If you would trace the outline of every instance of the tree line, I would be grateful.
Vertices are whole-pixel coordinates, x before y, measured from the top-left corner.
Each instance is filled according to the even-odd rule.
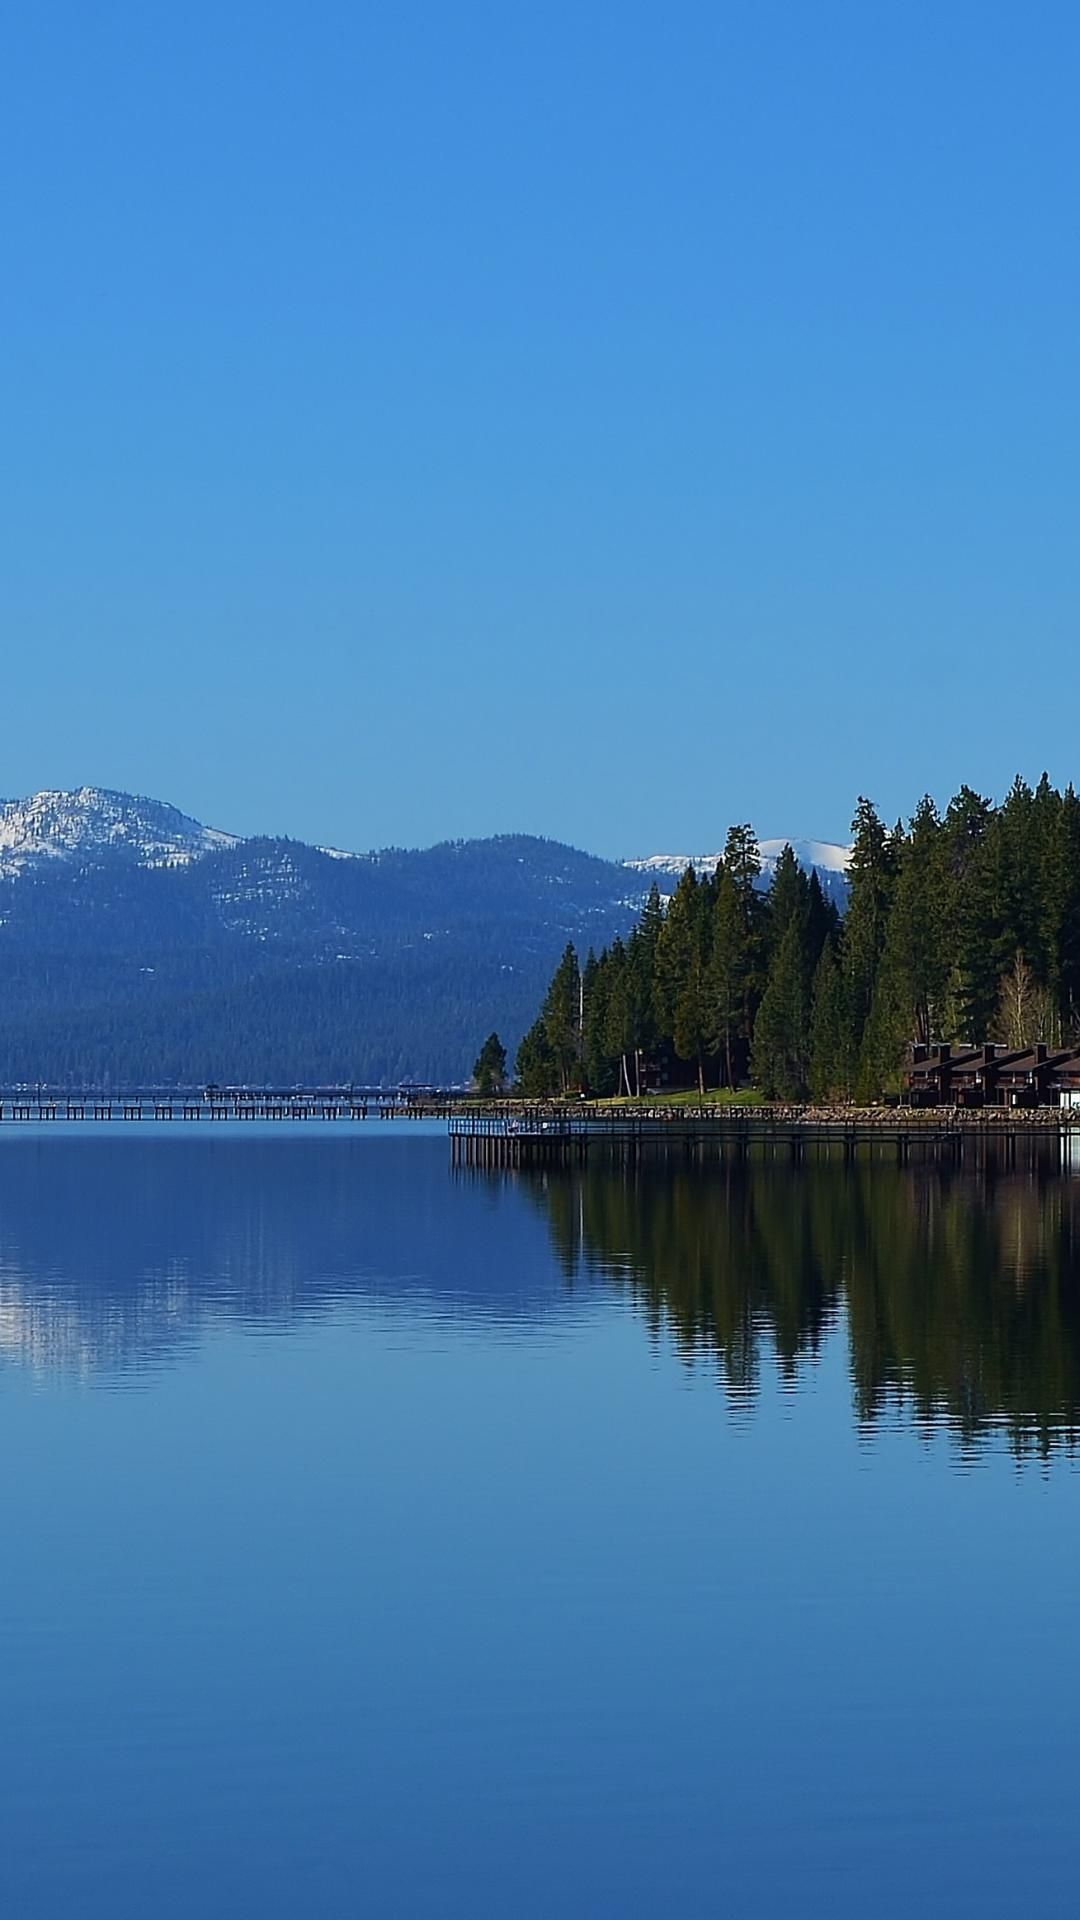
[[[640,1094],[655,1082],[660,1065],[704,1091],[753,1084],[769,1099],[872,1099],[897,1091],[909,1042],[1001,1040],[1016,1047],[1080,1040],[1080,802],[1071,785],[1059,792],[1044,775],[1035,789],[1018,777],[1001,806],[962,786],[943,813],[925,796],[908,822],[888,829],[871,801],[860,797],[853,820],[847,903],[842,917],[786,847],[765,890],[755,834],[749,823],[732,826],[715,872],[702,878],[688,867],[666,906],[655,886],[633,930],[581,964],[568,944],[516,1059],[516,1085],[527,1096]]]

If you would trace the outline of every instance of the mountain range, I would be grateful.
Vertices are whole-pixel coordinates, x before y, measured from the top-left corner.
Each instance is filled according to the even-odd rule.
[[[511,1051],[532,1017],[558,955],[569,939],[583,952],[629,930],[653,879],[668,893],[686,865],[715,865],[704,857],[660,856],[614,863],[546,839],[516,835],[359,855],[276,837],[239,838],[155,800],[88,786],[0,804],[0,1082],[74,1085],[343,1082],[357,1084],[463,1080],[485,1033],[496,1027]],[[791,842],[798,856],[842,888],[844,850],[813,842]],[[766,875],[784,842],[761,843]]]

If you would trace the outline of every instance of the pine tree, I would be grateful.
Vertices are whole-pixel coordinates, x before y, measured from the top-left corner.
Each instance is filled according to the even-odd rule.
[[[658,1030],[661,1037],[673,1038],[676,1005],[690,976],[695,957],[700,953],[702,938],[702,891],[693,867],[687,867],[670,899],[656,943],[655,970],[655,1004]]]
[[[733,874],[724,862],[718,873],[713,911],[712,932],[707,988],[711,1014],[709,1044],[721,1057],[724,1082],[731,1088],[738,1084],[744,1066],[750,1031],[749,978],[754,968],[755,957],[747,933],[744,911]]]
[[[1045,941],[1050,960],[1050,974],[1062,1035],[1076,1036],[1080,1019],[1080,801],[1070,783],[1061,797],[1047,863],[1045,918]]]
[[[627,952],[622,942],[617,940],[609,951],[610,970],[603,1036],[603,1042],[608,1058],[615,1063],[617,1091],[629,1095],[633,1092],[628,1063],[634,1044],[634,1026],[631,982]]]
[[[806,1093],[810,1061],[809,1011],[804,916],[798,912],[790,918],[771,965],[755,1025],[752,1058],[754,1079],[767,1098],[801,1099]]]
[[[576,953],[572,943],[568,943],[554,975],[544,1002],[542,1016],[547,1042],[556,1065],[560,1090],[564,1095],[571,1089],[580,1066],[581,1012],[581,983]]]
[[[809,1090],[814,1100],[821,1102],[833,1101],[843,1089],[845,1073],[845,1036],[843,979],[837,962],[833,938],[825,940],[813,979],[810,1042]]]
[[[948,981],[943,846],[943,830],[933,801],[926,795],[915,811],[908,836],[894,853],[897,869],[881,959],[874,985],[871,1008],[861,1042],[857,1090],[870,1098],[883,1091],[898,1092],[905,1049],[912,1040],[927,1043],[942,1030]]]
[[[610,953],[606,949],[597,961],[591,951],[583,973],[583,1016],[582,1057],[586,1090],[593,1096],[609,1095],[615,1088],[615,1072],[607,1044],[607,1029],[613,967]]]
[[[999,959],[993,883],[992,805],[965,785],[951,801],[945,817],[942,847],[945,894],[945,934],[948,980],[942,1027],[945,1040],[977,1041],[988,1032],[998,999]]]
[[[770,959],[776,954],[793,919],[805,916],[808,902],[808,882],[790,846],[785,845],[777,859],[767,898],[767,929],[768,955]]]
[[[1030,945],[1030,936],[1035,910],[1035,878],[1025,864],[1024,849],[1029,834],[1032,793],[1030,786],[1018,775],[1002,806],[992,812],[988,830],[987,853],[991,882],[995,972],[1001,976],[1012,963],[1017,949]]]
[[[548,1038],[544,1017],[540,1016],[524,1036],[518,1048],[515,1063],[515,1089],[527,1098],[538,1099],[546,1098],[557,1090],[559,1079],[558,1066]]]
[[[729,1086],[738,1086],[747,1068],[751,1033],[763,982],[766,907],[759,886],[761,861],[754,829],[748,822],[730,826],[714,883],[707,984],[711,1013],[710,1047],[721,1054],[723,1077]]]
[[[705,980],[705,967],[702,955],[700,951],[691,955],[687,973],[675,1001],[672,1036],[676,1053],[682,1060],[696,1064],[699,1093],[703,1096],[706,1090],[704,1060],[710,1044],[711,1026]]]
[[[757,835],[747,820],[729,829],[724,844],[723,870],[734,890],[734,908],[738,925],[738,949],[736,953],[736,970],[742,995],[742,1008],[736,1029],[738,1049],[731,1062],[736,1086],[749,1065],[749,1039],[765,979],[765,898],[758,887],[761,880],[761,855],[757,849]],[[714,903],[719,902],[719,877],[717,873],[717,896]]]
[[[484,1042],[473,1068],[473,1079],[478,1093],[483,1097],[491,1097],[502,1093],[505,1085],[507,1064],[506,1048],[502,1044],[497,1033],[492,1032]]]
[[[949,973],[947,945],[948,905],[944,861],[944,829],[932,798],[925,795],[913,815],[897,883],[886,951],[895,964],[900,984],[900,995],[908,1028],[903,1038],[928,1043],[942,1032]]]
[[[835,906],[825,898],[816,868],[808,876],[805,910],[805,937],[807,957],[811,970],[815,969],[827,940],[836,936],[839,920]]]
[[[643,1044],[651,1050],[662,1030],[657,970],[657,954],[665,919],[665,911],[658,887],[654,881],[651,887],[636,930],[639,942],[638,964],[641,968],[648,999],[648,1008],[645,1019],[649,1037]]]
[[[911,1016],[908,984],[900,968],[891,962],[887,937],[885,954],[875,982],[870,1012],[863,1031],[854,1090],[858,1098],[872,1101],[883,1093],[894,1094],[899,1093],[906,1045],[911,1036]]]
[[[892,860],[882,823],[871,801],[860,797],[852,824],[853,844],[848,873],[850,890],[843,945],[843,963],[845,994],[845,1082],[850,1088],[855,1085],[864,1031],[868,1020],[885,936],[892,886]]]
[[[749,937],[758,918],[760,899],[758,884],[761,871],[761,859],[754,830],[750,822],[730,826],[727,834],[722,864],[731,877],[742,909],[745,931]]]
[[[649,937],[640,924],[632,933],[626,949],[626,990],[629,1015],[629,1034],[634,1072],[633,1094],[640,1096],[642,1089],[642,1066],[644,1057],[654,1048],[657,1039],[653,986],[654,964]]]
[[[1056,986],[1053,918],[1059,822],[1063,808],[1063,797],[1051,785],[1044,770],[1032,798],[1028,854],[1035,878],[1035,891],[1033,931],[1037,942],[1039,984],[1054,990]]]

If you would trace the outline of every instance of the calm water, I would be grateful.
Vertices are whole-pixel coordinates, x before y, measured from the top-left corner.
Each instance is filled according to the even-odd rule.
[[[1080,1178],[807,1167],[512,1178],[452,1176],[443,1139],[361,1134],[0,1140],[0,1907],[15,1920],[347,1916],[1051,1915],[1076,1911],[1080,1691],[1075,1645],[1080,1583]]]

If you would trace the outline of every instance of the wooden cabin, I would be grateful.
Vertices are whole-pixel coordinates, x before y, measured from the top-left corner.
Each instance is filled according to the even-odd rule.
[[[938,1106],[962,1104],[982,1104],[972,1098],[980,1072],[984,1074],[996,1050],[993,1044],[977,1047],[941,1043],[928,1046],[916,1045],[912,1047],[905,1075],[905,1092],[908,1103],[918,1106]],[[966,1096],[961,1103],[960,1091]]]
[[[915,1106],[939,1106],[1027,1108],[1058,1104],[1080,1106],[1080,1048],[1052,1048],[1044,1042],[1013,1050],[1001,1043],[988,1043],[978,1046],[951,1045],[913,1046],[905,1074],[905,1098]]]

